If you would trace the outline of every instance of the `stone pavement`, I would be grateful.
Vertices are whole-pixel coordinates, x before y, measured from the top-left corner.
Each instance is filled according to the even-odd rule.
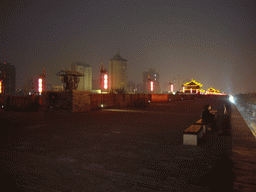
[[[241,140],[243,149],[249,146],[242,139],[248,140],[250,134],[233,105],[232,110],[232,118],[228,118],[223,126],[224,134],[219,136],[214,132],[208,132],[206,136],[201,142],[201,146],[182,146],[182,132],[191,124],[197,120],[200,115],[202,107],[205,103],[211,103],[215,109],[223,105],[223,100],[207,100],[179,102],[169,104],[152,104],[152,108],[138,110],[134,109],[124,110],[113,110],[109,109],[98,111],[78,114],[67,119],[61,119],[62,125],[58,123],[49,123],[20,127],[21,131],[17,134],[17,138],[0,151],[0,163],[4,171],[13,176],[19,187],[25,191],[121,191],[125,192],[132,191],[247,191],[253,191],[253,179],[254,169],[249,172],[244,159],[252,158],[249,162],[253,163],[253,155],[247,152],[247,157],[241,156]],[[242,131],[248,135],[243,138],[236,130]],[[9,143],[10,135],[5,135],[5,142]],[[255,145],[255,140],[251,139],[251,146]],[[239,177],[241,166],[243,175]],[[246,177],[252,180],[242,181]],[[231,127],[232,123],[232,134],[230,134]]]
[[[232,109],[232,116],[231,120],[232,126],[232,155],[233,167],[232,169],[235,175],[235,179],[233,185],[235,190],[242,191],[256,191],[256,140],[250,129],[248,127],[245,121],[235,106],[233,104]]]

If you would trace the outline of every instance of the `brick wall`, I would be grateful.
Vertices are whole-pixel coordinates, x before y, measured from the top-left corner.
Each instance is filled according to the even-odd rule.
[[[158,100],[165,101],[169,101],[169,99],[172,101],[177,100],[181,100],[182,97],[185,100],[189,100],[197,98],[202,97],[202,95],[173,95],[169,94],[163,95],[155,95],[157,96],[154,101],[154,95],[148,94],[92,94],[88,91],[65,91],[61,92],[55,92],[57,95],[58,99],[56,103],[57,107],[59,107],[67,110],[70,112],[80,112],[87,111],[92,109],[101,108],[101,104],[103,104],[104,108],[106,107],[110,107],[127,106],[131,104],[135,101],[138,100],[143,99],[146,101],[151,100],[149,101],[157,102]],[[49,92],[45,94],[45,99],[44,99],[46,103],[49,103]],[[208,96],[203,96],[206,97]]]
[[[89,111],[91,107],[90,108],[91,99],[91,95],[90,91],[73,91],[72,94],[72,112],[80,112]]]

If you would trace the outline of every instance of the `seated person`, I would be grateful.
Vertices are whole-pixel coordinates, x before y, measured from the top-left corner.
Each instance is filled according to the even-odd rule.
[[[207,124],[214,130],[216,130],[216,128],[215,115],[210,112],[211,108],[211,105],[206,105],[204,108],[204,110],[202,114],[202,120]]]

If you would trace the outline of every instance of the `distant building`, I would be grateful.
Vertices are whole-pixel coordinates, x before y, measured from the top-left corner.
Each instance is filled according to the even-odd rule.
[[[131,81],[130,80],[127,84],[127,92],[130,93],[135,93],[136,89],[135,83],[134,83]]]
[[[203,86],[203,85],[199,83],[192,79],[191,81],[186,83],[183,85],[183,89],[182,92],[185,93],[196,93],[196,94],[204,92],[205,91],[200,88]]]
[[[11,94],[9,95],[15,95],[16,83],[16,70],[15,66],[10,64],[11,63],[0,63],[0,79],[2,82],[2,88],[3,90],[4,88],[4,93],[0,93],[0,95],[6,94],[5,95]]]
[[[211,87],[212,88],[207,89],[205,93],[206,94],[223,94],[221,93],[220,92],[220,91],[215,89]]]
[[[85,63],[81,62],[75,62],[70,65],[70,70],[76,71],[81,73],[84,75],[78,78],[80,79],[80,80],[78,84],[77,90],[80,91],[91,91],[92,89],[92,70],[91,66]]]
[[[173,82],[169,81],[170,82],[166,82],[162,83],[161,92],[163,94],[169,94],[175,92],[174,90],[175,86]]]
[[[127,90],[127,60],[120,56],[120,53],[117,53],[113,58],[109,60],[109,69],[108,67],[109,73],[109,85],[110,91],[123,90],[125,93]]]
[[[154,69],[152,68],[147,71],[143,73],[143,92],[146,93],[161,93],[161,91],[159,83],[159,77],[160,77],[158,72]]]

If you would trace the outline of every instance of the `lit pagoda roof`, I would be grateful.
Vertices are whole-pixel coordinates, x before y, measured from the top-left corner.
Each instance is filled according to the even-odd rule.
[[[217,90],[211,87],[212,88],[210,88],[206,91],[211,92],[219,93],[219,90]]]
[[[191,81],[186,83],[186,84],[183,85],[185,86],[198,86],[202,87],[203,85],[199,83],[192,79]]]

